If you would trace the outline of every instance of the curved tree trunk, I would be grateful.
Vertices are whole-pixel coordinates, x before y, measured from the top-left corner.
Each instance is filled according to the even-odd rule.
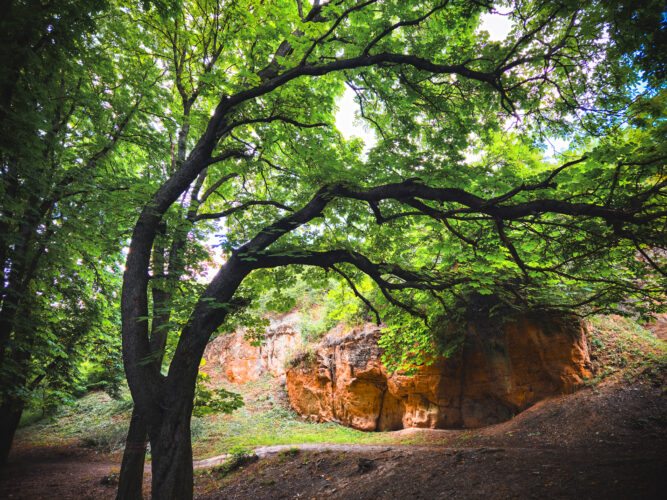
[[[143,496],[143,476],[147,441],[148,437],[148,424],[141,416],[135,406],[133,410],[125,446],[121,468],[117,495],[116,500],[141,500]],[[171,295],[159,289],[153,289],[153,304],[154,316],[152,324],[150,341],[151,351],[156,357],[154,361],[155,367],[159,371],[163,360],[167,334],[165,326],[169,320],[171,312],[169,306]],[[164,255],[163,248],[158,248],[154,253],[154,259],[161,263]]]
[[[147,428],[145,423],[139,414],[136,409],[133,410],[120,472],[119,485],[116,498],[118,500],[141,500],[143,496],[142,488],[147,439]]]

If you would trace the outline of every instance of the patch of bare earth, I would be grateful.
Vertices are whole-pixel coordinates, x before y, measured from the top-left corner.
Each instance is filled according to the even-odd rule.
[[[45,500],[60,499],[99,499],[103,500],[115,498],[115,486],[111,480],[111,484],[103,484],[103,479],[118,471],[120,455],[97,454],[91,450],[74,445],[64,446],[25,447],[19,443],[12,451],[8,464],[0,469],[0,498],[5,499]]]
[[[197,499],[353,498],[358,499],[434,498],[591,498],[595,499],[664,498],[667,485],[667,399],[662,389],[643,385],[625,386],[609,383],[595,390],[585,389],[573,395],[558,397],[540,403],[508,422],[480,429],[440,431],[403,430],[396,433],[398,437],[413,444],[369,448],[367,452],[347,452],[334,450],[326,452],[302,451],[287,452],[249,465],[229,476],[214,470],[198,474],[196,487]]]

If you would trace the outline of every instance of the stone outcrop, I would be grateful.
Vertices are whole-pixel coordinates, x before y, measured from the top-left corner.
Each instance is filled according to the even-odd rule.
[[[301,336],[298,330],[299,316],[297,311],[269,318],[270,324],[265,331],[265,336],[261,346],[253,346],[245,337],[245,330],[241,329],[229,334],[219,336],[209,343],[205,351],[204,356],[209,371],[215,367],[220,369],[225,377],[231,382],[242,383],[257,380],[267,373],[278,377],[285,374],[285,361],[291,353],[297,350],[301,345]]]
[[[377,344],[381,331],[371,324],[350,331],[334,330],[319,343],[308,360],[288,370],[286,380],[290,401],[297,412],[316,421],[334,421],[363,430],[392,430],[411,427],[436,428],[478,427],[504,421],[542,399],[557,394],[571,392],[590,374],[588,350],[582,325],[573,319],[564,319],[546,315],[523,315],[503,323],[471,322],[461,350],[451,358],[435,360],[433,364],[419,367],[414,375],[388,374],[381,361],[381,351]]]

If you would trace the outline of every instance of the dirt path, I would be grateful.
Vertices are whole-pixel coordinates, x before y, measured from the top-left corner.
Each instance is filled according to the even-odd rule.
[[[119,461],[110,461],[110,454],[96,455],[92,450],[69,445],[71,446],[20,448],[13,451],[8,465],[0,469],[0,498],[33,500],[78,499],[84,500],[93,499],[113,499],[115,495],[115,485],[104,485],[101,480],[118,470]]]
[[[341,444],[328,444],[307,443],[303,444],[295,444],[264,446],[255,448],[250,452],[259,459],[271,458],[282,453],[288,453],[298,450],[299,452],[322,453],[332,452],[337,453],[371,454],[384,453],[392,451],[403,451],[407,449],[417,449],[425,447],[417,447],[410,445],[385,445]],[[209,458],[194,461],[193,465],[195,469],[204,469],[214,467],[222,464],[228,461],[232,456],[231,454],[224,454]]]
[[[226,476],[213,467],[223,462],[226,456],[195,461],[197,499],[348,498],[361,499],[426,498],[620,498],[663,499],[667,486],[667,392],[656,387],[606,385],[594,390],[587,389],[540,403],[508,422],[480,429],[462,430],[441,430],[405,429],[392,434],[413,443],[400,445],[336,445],[306,444],[259,447],[255,451],[260,460]],[[22,448],[19,443],[8,466],[0,470],[0,499],[113,499],[115,494],[115,484],[103,484],[103,480],[118,470],[121,455],[95,454],[92,450],[72,446],[62,447]]]
[[[413,440],[419,445],[357,447],[326,445],[324,451],[313,445],[300,446],[298,451],[290,451],[288,447],[269,447],[264,449],[269,457],[228,476],[214,471],[201,472],[196,486],[199,500],[228,499],[327,498],[338,499],[459,498],[468,499],[550,498],[605,499],[663,499],[667,490],[667,394],[663,389],[644,385],[626,386],[607,384],[594,390],[585,389],[575,394],[543,401],[508,422],[480,429],[462,430],[439,430],[406,429],[394,433]]]
[[[580,449],[470,448],[456,449],[426,449],[379,452],[362,454],[334,452],[324,453],[301,452],[284,455],[247,466],[230,478],[211,478],[209,482],[198,481],[198,500],[231,499],[325,498],[338,499],[476,498],[481,499],[507,498],[646,499],[663,499],[666,485],[664,452],[637,450],[620,454],[617,450]]]

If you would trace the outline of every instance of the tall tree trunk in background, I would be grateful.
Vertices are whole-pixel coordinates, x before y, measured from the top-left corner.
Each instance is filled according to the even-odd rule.
[[[26,364],[30,362],[32,349],[34,342],[34,338],[21,349],[12,353],[12,361],[15,365],[13,374],[3,381],[7,386],[1,388],[0,399],[0,464],[6,463],[11,449],[13,440],[25,407],[25,400],[20,391],[31,392],[43,377],[38,377],[32,384],[28,383],[26,373]],[[25,333],[21,328],[14,334],[20,337],[26,337]],[[26,307],[26,316],[31,308]]]
[[[0,407],[0,464],[6,463],[10,452],[14,436],[20,421],[24,407],[23,399],[6,397]]]

